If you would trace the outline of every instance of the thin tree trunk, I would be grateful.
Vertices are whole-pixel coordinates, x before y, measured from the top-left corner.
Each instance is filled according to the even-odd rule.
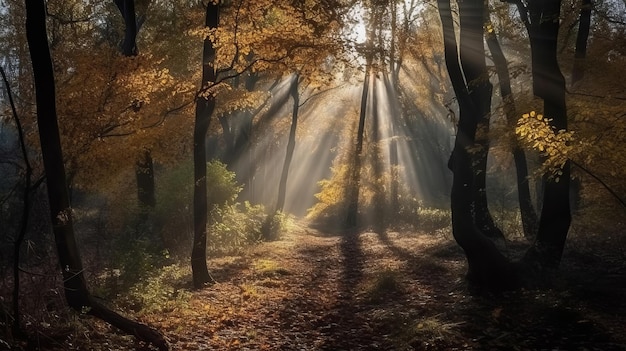
[[[381,133],[380,112],[378,106],[379,93],[378,90],[378,78],[375,77],[372,86],[371,102],[372,120],[372,135],[369,150],[369,155],[373,173],[373,178],[371,181],[373,185],[373,216],[370,217],[374,222],[374,227],[380,234],[385,230],[387,209],[385,205],[385,196],[384,185],[381,181],[383,178],[383,164],[384,159],[381,150]]]
[[[16,110],[10,85],[5,73],[4,69],[0,66],[0,73],[6,88],[8,98],[18,133],[18,139],[25,167],[23,200],[22,213],[18,233],[14,244],[13,271],[14,286],[13,291],[13,332],[17,335],[21,333],[21,319],[19,309],[20,277],[20,272],[19,268],[21,247],[28,229],[28,221],[31,204],[30,205],[32,168],[29,159],[22,126]]]
[[[236,162],[248,151],[250,143],[253,127],[253,120],[258,111],[250,111],[248,108],[226,117],[220,118],[225,143],[225,147],[222,160],[227,165],[228,169],[234,172],[236,171]],[[253,92],[259,79],[258,72],[254,72],[249,74],[245,81],[244,86],[248,92]],[[244,175],[236,174],[238,183],[245,185]]]
[[[215,107],[215,96],[210,93],[205,96],[198,96],[196,102],[195,122],[193,139],[194,183],[193,209],[194,219],[194,236],[191,257],[191,262],[194,287],[200,288],[206,284],[213,281],[208,271],[206,259],[207,233],[207,222],[208,206],[207,202],[206,155],[206,136],[213,111]],[[210,38],[206,37],[204,41],[202,72],[203,70],[202,88],[206,88],[216,81],[215,57],[216,51]],[[219,4],[211,2],[207,6],[205,24],[210,29],[217,28],[219,21]]]
[[[155,208],[156,203],[154,173],[154,167],[152,157],[149,149],[144,149],[138,159],[135,165],[135,172],[138,196],[138,202],[144,216],[146,210]],[[139,55],[136,43],[136,39],[140,26],[137,20],[135,9],[135,0],[114,0],[124,20],[125,28],[124,40],[121,46],[122,54],[127,57],[131,57]]]
[[[516,175],[518,194],[518,198],[524,235],[529,240],[534,240],[537,230],[538,222],[537,215],[533,206],[528,179],[528,169],[526,155],[516,139],[512,152],[516,168]],[[493,59],[498,77],[504,112],[510,128],[513,128],[517,120],[517,112],[511,87],[509,71],[507,62],[496,35],[495,30],[488,19],[487,24],[486,40]]]
[[[153,208],[156,206],[154,171],[153,161],[149,149],[144,149],[136,165],[136,177],[138,196],[139,203],[142,207]]]
[[[296,74],[293,79],[290,91],[293,100],[292,121],[286,151],[285,161],[284,162],[279,185],[278,197],[275,212],[283,211],[286,195],[287,184],[289,169],[295,149],[299,107],[299,93],[298,88],[300,79],[299,74]]]
[[[81,260],[75,238],[70,201],[68,192],[56,112],[54,77],[48,43],[45,22],[46,18],[44,1],[26,0],[25,4],[27,14],[26,25],[26,33],[31,56],[36,94],[37,120],[46,179],[50,213],[55,241],[63,277],[64,291],[68,305],[76,311],[89,313],[142,340],[153,344],[161,350],[168,350],[167,342],[159,332],[144,325],[128,319],[106,308],[92,298],[87,289]]]
[[[400,60],[396,61],[396,56],[397,16],[397,4],[393,1],[391,12],[391,30],[390,57],[389,71],[391,76],[391,85],[388,76],[384,71],[384,80],[387,97],[392,108],[391,112],[392,116],[390,126],[391,131],[390,136],[389,153],[391,181],[390,187],[391,213],[397,214],[399,209],[398,197],[399,179],[399,173],[398,154],[396,132],[396,123],[401,120],[400,113],[402,113],[398,106],[399,102],[396,87],[399,87],[399,72]],[[400,51],[400,56],[403,54]]]
[[[366,67],[360,106],[360,113],[356,144],[354,154],[354,158],[351,166],[350,177],[348,184],[348,207],[346,223],[348,227],[353,227],[357,224],[360,183],[360,178],[365,124],[367,103],[371,74],[371,66],[372,58],[369,56],[366,63]]]
[[[582,0],[582,5],[580,13],[579,27],[576,40],[575,55],[575,59],[572,74],[572,80],[571,84],[573,85],[583,78],[585,69],[585,62],[588,38],[590,30],[591,19],[592,1],[590,0]]]

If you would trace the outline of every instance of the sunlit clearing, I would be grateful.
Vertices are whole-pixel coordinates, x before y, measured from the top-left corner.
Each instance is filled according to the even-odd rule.
[[[315,203],[314,194],[319,191],[318,181],[330,176],[330,168],[339,150],[345,148],[352,140],[340,137],[346,123],[354,123],[354,119],[343,118],[348,112],[358,92],[356,86],[350,89],[338,89],[321,93],[319,98],[308,102],[300,108],[295,150],[289,169],[289,175],[287,183],[287,196],[285,202],[285,211],[298,215],[304,215],[307,209]],[[281,98],[282,91],[277,91],[274,98],[284,104],[275,117],[275,122],[263,130],[259,130],[252,149],[237,160],[237,171],[249,173],[243,177],[248,180],[247,195],[251,201],[262,203],[271,208],[275,206],[278,193],[278,187],[286,155],[286,149],[291,123],[291,115],[293,100],[290,98],[285,101]]]
[[[379,208],[383,208],[387,219],[398,216],[401,211],[405,217],[417,216],[420,207],[444,207],[449,193],[451,175],[446,165],[450,152],[449,141],[453,131],[445,108],[423,88],[404,88],[405,97],[402,105],[397,91],[385,73],[378,73],[370,79],[359,186],[359,206],[361,223],[375,225],[381,220]],[[362,83],[324,88],[320,91],[313,91],[305,86],[300,86],[300,104],[295,148],[289,171],[284,211],[302,217],[315,206],[318,213],[341,222],[346,205],[349,169],[353,167],[357,127],[359,119]],[[285,159],[289,134],[292,121],[293,103],[289,90],[292,80],[291,76],[282,79],[272,91],[271,108],[255,118],[255,125],[264,126],[254,131],[251,147],[236,160],[234,169],[243,181],[244,190],[241,199],[263,204],[270,209],[276,208],[278,190]],[[424,81],[420,69],[405,69],[400,75],[410,85],[413,81]]]

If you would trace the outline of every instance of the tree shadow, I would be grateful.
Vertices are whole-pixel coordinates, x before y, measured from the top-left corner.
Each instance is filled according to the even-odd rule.
[[[561,274],[556,284],[548,288],[515,291],[497,295],[484,293],[476,294],[464,280],[452,277],[450,270],[442,262],[464,259],[463,251],[452,241],[425,249],[418,254],[411,252],[400,246],[384,231],[376,235],[391,253],[406,263],[421,285],[430,286],[430,292],[437,297],[425,310],[436,311],[436,319],[444,326],[453,326],[444,333],[446,340],[435,338],[425,340],[423,332],[407,342],[413,349],[448,349],[463,345],[475,349],[509,349],[515,345],[519,349],[625,350],[624,338],[620,330],[626,305],[621,297],[626,291],[623,287],[625,275],[611,274],[596,274],[594,279],[578,270]],[[418,314],[424,312],[424,306],[415,305],[409,300],[403,305],[406,311],[415,311],[413,323],[422,323],[424,317]],[[606,268],[606,263],[599,262],[597,257],[589,262],[589,256],[584,256],[585,262],[594,266]],[[571,260],[580,260],[579,253],[568,253]],[[425,270],[431,272],[429,279],[424,279]]]

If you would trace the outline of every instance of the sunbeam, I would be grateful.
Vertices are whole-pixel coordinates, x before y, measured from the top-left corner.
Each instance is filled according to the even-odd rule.
[[[394,204],[385,211],[398,210],[398,200],[405,206],[442,206],[449,193],[450,177],[446,164],[450,149],[448,142],[453,131],[445,108],[431,99],[419,96],[425,91],[392,86],[387,74],[373,75],[367,104],[364,143],[364,161],[362,165],[360,187],[361,201],[365,206],[361,217],[368,217],[367,212],[380,205]],[[323,191],[320,184],[322,180],[341,182],[332,172],[341,172],[340,168],[347,163],[353,150],[361,90],[358,83],[326,88],[328,92],[317,92],[307,88],[301,88],[300,95],[304,105],[300,106],[295,148],[289,171],[284,211],[302,217],[320,200],[316,195]],[[292,76],[285,76],[271,91],[271,107],[255,119],[255,137],[250,146],[235,162],[235,170],[245,182],[241,198],[273,208],[276,204],[280,174],[284,164],[293,103],[288,91]],[[419,72],[406,69],[402,71],[404,80],[418,82],[429,76]]]

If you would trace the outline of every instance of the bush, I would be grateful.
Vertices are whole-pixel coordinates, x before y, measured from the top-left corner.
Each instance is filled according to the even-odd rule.
[[[262,237],[261,227],[266,216],[263,205],[252,205],[247,201],[242,204],[232,204],[214,208],[210,215],[211,221],[208,232],[208,244],[207,249],[211,255],[219,255],[232,254],[236,253],[245,247],[260,241]]]
[[[137,281],[126,293],[117,299],[117,303],[121,306],[127,309],[152,313],[171,311],[177,307],[185,306],[191,296],[188,286],[191,277],[191,271],[188,265],[184,265],[174,264],[175,265],[166,266],[157,271],[151,272]]]
[[[242,188],[236,181],[235,173],[228,170],[224,164],[218,161],[212,161],[207,164],[207,194],[209,210],[208,217],[208,239],[207,248],[210,255],[219,255],[235,253],[244,247],[259,241],[262,237],[262,228],[266,215],[264,207],[260,205],[252,205],[248,202],[238,203],[237,198]],[[157,196],[156,220],[157,226],[161,231],[167,248],[175,255],[179,257],[187,257],[193,236],[193,166],[190,161],[181,166],[167,172],[160,180]]]
[[[402,195],[412,193],[398,177],[398,172],[383,172],[377,177],[371,166],[364,166],[361,171],[359,203],[359,221],[368,225],[377,226],[382,224],[386,226],[395,227],[409,226],[426,230],[435,230],[449,227],[451,223],[450,211],[432,207],[427,207],[419,200],[411,196]],[[332,177],[318,182],[321,188],[320,192],[315,195],[318,201],[308,212],[307,219],[322,225],[329,225],[335,223],[341,223],[346,222],[348,202],[348,190],[350,167],[344,163],[332,168]],[[385,189],[389,189],[394,182],[398,189],[398,196],[395,205],[391,196],[385,193]]]

